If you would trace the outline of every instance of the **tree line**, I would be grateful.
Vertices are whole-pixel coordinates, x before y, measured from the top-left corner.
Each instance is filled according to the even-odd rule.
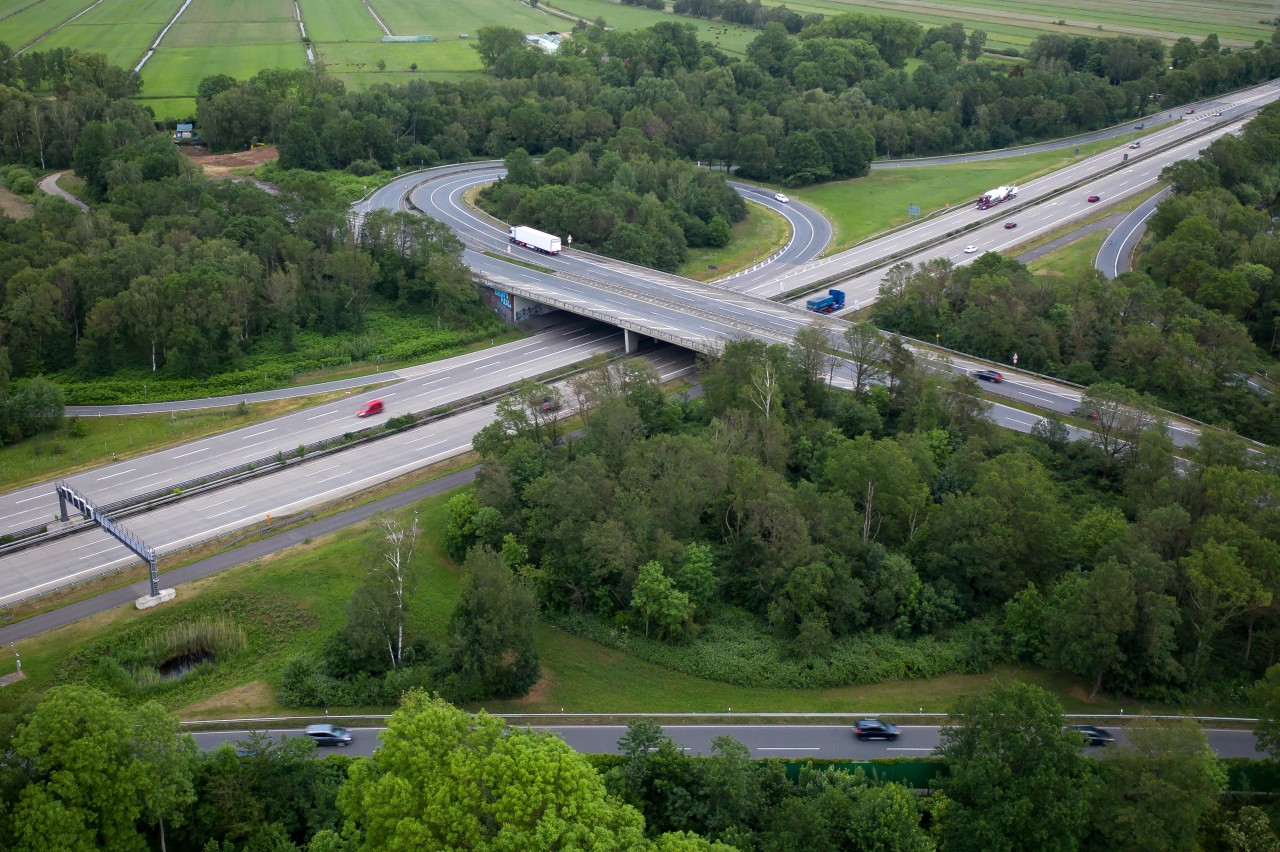
[[[315,759],[315,743],[303,736],[276,738],[257,733],[202,753],[188,734],[154,702],[133,708],[98,690],[76,685],[55,686],[8,735],[9,746],[0,761],[0,842],[15,852],[55,849],[175,849],[349,852],[431,849],[650,850],[657,852],[853,852],[1020,849],[1068,850],[1273,849],[1278,843],[1270,799],[1225,797],[1226,772],[1194,722],[1136,719],[1126,729],[1128,743],[1096,759],[1083,755],[1081,736],[1065,728],[1061,706],[1049,693],[1015,681],[958,700],[944,728],[933,790],[921,795],[895,782],[819,760],[789,774],[783,761],[752,759],[747,748],[727,735],[715,738],[708,757],[692,758],[651,721],[633,721],[611,755],[578,755],[553,734],[512,727],[482,712],[473,716],[421,691],[406,692],[371,757]]]
[[[939,382],[926,375],[899,343],[879,337],[871,326],[852,326],[841,344],[867,365],[855,393],[830,390],[825,339],[814,331],[791,348],[741,340],[702,366],[702,398],[665,402],[650,377],[600,366],[571,385],[584,421],[581,435],[568,438],[517,400],[500,407],[498,420],[474,439],[485,463],[474,500],[450,504],[455,555],[478,543],[497,548],[510,535],[529,553],[523,576],[554,623],[690,673],[744,685],[813,687],[986,669],[1002,659],[1035,662],[1086,678],[1091,690],[1174,700],[1248,687],[1280,656],[1279,516],[1267,494],[1280,493],[1272,449],[1252,457],[1230,438],[1204,433],[1190,470],[1181,470],[1151,400],[1119,385],[1098,383],[1086,394],[1085,405],[1098,413],[1093,440],[1069,441],[1064,424],[1050,420],[1029,438],[999,430],[985,418],[986,404],[969,376]]]
[[[1076,278],[1033,273],[1016,260],[989,253],[960,268],[944,260],[897,265],[888,271],[872,313],[877,326],[920,339],[938,339],[944,346],[1001,363],[1010,363],[1016,353],[1018,366],[1086,385],[1102,381],[1120,383],[1152,396],[1159,406],[1272,444],[1280,440],[1280,423],[1274,397],[1259,393],[1250,383],[1251,374],[1271,361],[1251,342],[1248,330],[1239,320],[1197,302],[1143,274],[1125,274],[1110,282],[1094,269]]]
[[[129,372],[186,379],[239,368],[265,343],[291,351],[299,334],[330,335],[360,331],[371,309],[421,316],[439,328],[487,327],[493,320],[484,313],[461,258],[462,244],[440,222],[403,213],[373,211],[355,228],[345,203],[324,179],[311,174],[285,176],[274,195],[248,183],[204,179],[171,141],[138,115],[134,106],[72,73],[65,105],[98,104],[79,129],[68,161],[84,181],[93,210],[85,216],[61,200],[40,197],[28,219],[0,218],[0,272],[7,284],[0,294],[0,400],[4,400],[4,441],[20,439],[46,421],[43,385],[24,386],[32,377],[57,373],[64,378],[94,380]],[[6,184],[34,192],[34,182],[25,166],[13,165],[3,173]]]
[[[682,158],[736,167],[746,176],[798,185],[863,173],[871,157],[921,156],[999,147],[1086,131],[1147,115],[1164,107],[1270,78],[1280,67],[1280,53],[1272,43],[1226,54],[1208,38],[1189,56],[1181,49],[1172,71],[1163,45],[1152,39],[1041,36],[1028,50],[1028,62],[1006,66],[978,61],[982,39],[944,27],[928,30],[897,19],[852,14],[828,17],[791,35],[781,23],[768,23],[743,57],[732,57],[699,40],[694,26],[669,21],[633,33],[580,27],[554,57],[529,46],[519,30],[489,26],[478,31],[474,46],[491,77],[462,83],[414,80],[403,86],[380,85],[362,93],[347,93],[340,82],[313,71],[263,71],[247,82],[211,76],[198,87],[197,118],[203,137],[216,149],[242,149],[258,138],[277,142],[285,167],[350,169],[357,172],[485,157],[501,158],[519,147],[536,156],[560,147],[573,154],[584,144],[629,137],[628,145],[659,143]],[[902,65],[915,55],[924,62],[909,74]]]

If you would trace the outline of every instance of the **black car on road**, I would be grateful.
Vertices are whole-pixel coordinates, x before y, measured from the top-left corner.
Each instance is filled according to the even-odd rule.
[[[975,378],[990,382],[999,383],[1003,381],[1003,376],[999,372],[992,370],[975,370],[972,374]]]
[[[1077,724],[1069,726],[1068,730],[1075,732],[1084,737],[1087,745],[1092,746],[1105,746],[1114,744],[1115,738],[1108,731],[1089,725]]]
[[[899,730],[896,725],[876,719],[863,719],[856,722],[853,731],[855,737],[860,740],[876,739],[895,740],[899,737]]]

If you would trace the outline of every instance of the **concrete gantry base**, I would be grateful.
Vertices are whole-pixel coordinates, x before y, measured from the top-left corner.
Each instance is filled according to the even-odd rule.
[[[140,611],[149,608],[176,598],[176,590],[171,588],[161,590],[158,595],[154,596],[148,595],[141,597],[136,600],[135,605]]]

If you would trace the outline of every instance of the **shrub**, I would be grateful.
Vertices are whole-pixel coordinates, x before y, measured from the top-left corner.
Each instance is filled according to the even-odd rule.
[[[608,621],[586,614],[560,615],[553,623],[571,633],[629,653],[660,666],[699,677],[742,686],[777,688],[817,688],[874,683],[905,678],[930,678],[950,673],[984,670],[994,658],[989,655],[969,658],[963,643],[972,637],[959,635],[944,640],[928,637],[903,641],[883,634],[869,633],[837,640],[825,656],[798,659],[788,653],[786,642],[770,634],[756,618],[746,612],[726,607],[718,613],[696,640],[676,647],[613,627]],[[975,669],[986,659],[985,667]]]

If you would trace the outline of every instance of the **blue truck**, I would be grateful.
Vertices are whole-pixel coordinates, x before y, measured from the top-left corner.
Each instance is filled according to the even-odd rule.
[[[845,295],[842,291],[831,289],[828,294],[812,297],[806,301],[806,308],[811,311],[822,313],[830,313],[842,309],[845,304]]]

